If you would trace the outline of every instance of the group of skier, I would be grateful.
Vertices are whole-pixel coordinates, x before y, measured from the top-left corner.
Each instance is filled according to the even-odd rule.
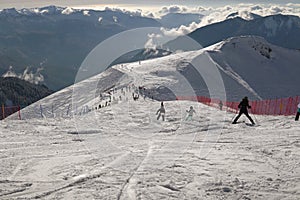
[[[158,115],[157,118],[157,120],[159,120],[161,116],[162,118],[162,120],[165,121],[165,111],[166,113],[163,102],[161,102],[161,107],[157,110],[156,115]],[[186,121],[191,120],[192,120],[193,114],[196,113],[194,109],[193,110],[193,106],[190,106],[190,109],[185,111],[188,113],[186,119],[185,119]]]
[[[252,125],[255,125],[255,123],[253,119],[250,116],[248,112],[248,109],[251,109],[251,106],[249,105],[249,101],[247,96],[242,99],[238,106],[239,110],[239,113],[235,118],[232,123],[232,124],[236,124],[238,120],[241,116],[243,114],[249,119]],[[165,120],[165,110],[163,102],[161,102],[161,107],[158,109],[156,114],[158,115],[157,120],[159,120],[161,116],[163,121]],[[188,113],[186,119],[185,117],[185,121],[192,120],[193,114],[196,113],[193,107],[194,106],[190,106],[190,109],[185,111]],[[300,116],[300,104],[299,102],[295,120],[296,121],[298,121]],[[219,104],[220,110],[222,110],[223,104],[221,100]]]

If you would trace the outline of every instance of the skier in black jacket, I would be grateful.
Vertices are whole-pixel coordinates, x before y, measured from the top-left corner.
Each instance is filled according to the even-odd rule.
[[[237,121],[242,114],[245,114],[250,121],[251,121],[252,125],[254,125],[255,124],[253,120],[249,115],[248,112],[248,108],[251,109],[251,106],[249,104],[248,97],[244,97],[238,106],[238,108],[240,108],[239,114],[238,115],[234,120],[232,123],[232,124],[236,124],[237,122]]]

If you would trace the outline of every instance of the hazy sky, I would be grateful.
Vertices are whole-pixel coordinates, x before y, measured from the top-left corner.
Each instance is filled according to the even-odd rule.
[[[261,3],[270,4],[268,3],[277,4],[300,3],[300,0],[247,0],[249,1],[241,0],[182,0],[0,0],[0,9],[7,8],[13,8],[11,7],[20,8],[28,8],[45,6],[50,5],[64,6],[79,7],[99,8],[103,7],[117,7],[124,8],[149,10],[153,11],[153,10],[161,8],[163,6],[177,5],[196,6],[209,6],[213,7],[218,6],[231,5],[241,3],[258,3],[263,4]]]

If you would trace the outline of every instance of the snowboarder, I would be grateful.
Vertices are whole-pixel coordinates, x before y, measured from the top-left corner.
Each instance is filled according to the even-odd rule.
[[[157,119],[158,121],[161,115],[162,117],[163,122],[165,119],[165,110],[163,102],[161,102],[161,106],[160,109],[157,110],[156,115],[158,115]]]
[[[185,120],[185,121],[189,120],[193,120],[192,119],[194,112],[196,114],[195,110],[193,109],[193,105],[192,107],[191,105],[189,110],[186,110],[186,111],[188,114]]]
[[[237,121],[242,114],[245,114],[250,121],[251,121],[252,125],[254,125],[255,124],[253,120],[249,115],[248,112],[248,108],[251,109],[251,105],[250,107],[247,95],[246,97],[244,97],[238,106],[238,107],[240,110],[238,115],[234,120],[232,123],[232,124],[236,124],[237,122]]]
[[[296,114],[295,121],[299,121],[300,111],[300,102],[297,107],[298,107],[297,113]]]

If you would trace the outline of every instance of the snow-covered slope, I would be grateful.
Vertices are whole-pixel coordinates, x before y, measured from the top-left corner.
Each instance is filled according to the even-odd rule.
[[[43,114],[49,117],[55,115],[67,115],[78,114],[86,104],[91,108],[97,104],[98,98],[101,93],[105,93],[112,88],[123,88],[131,84],[145,88],[144,93],[148,96],[158,100],[175,100],[177,96],[193,96],[197,95],[221,98],[222,91],[214,86],[210,86],[214,83],[224,84],[227,100],[232,101],[239,101],[242,97],[247,96],[252,100],[261,98],[265,99],[278,97],[295,96],[299,94],[298,90],[300,69],[298,65],[300,62],[300,52],[295,50],[291,50],[278,47],[268,43],[262,38],[249,36],[245,37],[232,38],[217,44],[201,50],[174,54],[160,58],[153,59],[145,61],[116,65],[109,69],[103,73],[75,85],[62,90],[30,106],[23,111],[25,118],[40,116],[40,105],[42,105],[44,110]],[[218,70],[217,72],[209,73],[204,69]]]
[[[251,127],[244,123],[248,121],[243,116],[238,124],[232,126],[231,122],[235,114],[215,109],[196,102],[180,101],[165,101],[166,121],[158,121],[155,114],[160,105],[155,99],[174,99],[176,95],[190,95],[192,86],[198,94],[205,93],[205,81],[209,85],[217,79],[208,75],[199,81],[201,69],[217,67],[226,82],[224,86],[251,94],[251,85],[220,62],[228,59],[226,50],[229,56],[236,51],[230,48],[236,48],[249,54],[249,58],[243,57],[245,59],[269,60],[265,50],[270,53],[262,39],[256,38],[257,43],[253,43],[253,38],[234,38],[203,50],[179,53],[160,58],[140,62],[117,65],[100,74],[64,89],[29,106],[21,111],[23,120],[13,120],[14,116],[0,122],[0,199],[7,199],[139,199],[232,199],[236,198],[247,199],[296,199],[300,196],[299,143],[299,123],[294,121],[293,116],[252,116],[258,126]],[[295,52],[273,46],[267,46],[273,49],[269,59],[274,59],[277,55],[299,55]],[[186,121],[186,111],[192,105],[196,111],[191,121]],[[138,86],[146,88],[140,90],[140,97],[136,102],[131,96],[138,94]],[[232,69],[236,70],[232,60]],[[281,52],[293,52],[285,54]]]
[[[299,77],[300,71],[299,62],[300,64],[300,51],[287,49],[270,44],[264,38],[250,36],[231,38],[212,46],[207,49],[211,57],[218,65],[223,72],[234,79],[250,91],[251,93],[264,99],[273,98],[294,96],[299,95],[299,91],[298,87],[300,83]]]
[[[297,200],[300,194],[299,164],[300,160],[299,147],[299,123],[294,122],[292,117],[255,116],[256,122],[261,126],[251,127],[244,124],[231,125],[230,120],[235,116],[194,102],[172,101],[165,102],[166,114],[166,122],[156,121],[155,111],[160,107],[160,102],[140,98],[137,102],[124,97],[130,97],[132,90],[126,91],[124,96],[119,88],[115,94],[124,98],[115,102],[110,106],[89,112],[71,119],[61,117],[20,120],[10,120],[0,121],[0,147],[1,155],[0,170],[0,195],[1,199],[118,199],[122,200],[135,199],[233,199],[238,197],[242,199],[282,199]],[[196,111],[192,121],[184,121],[186,111],[192,104]]]

